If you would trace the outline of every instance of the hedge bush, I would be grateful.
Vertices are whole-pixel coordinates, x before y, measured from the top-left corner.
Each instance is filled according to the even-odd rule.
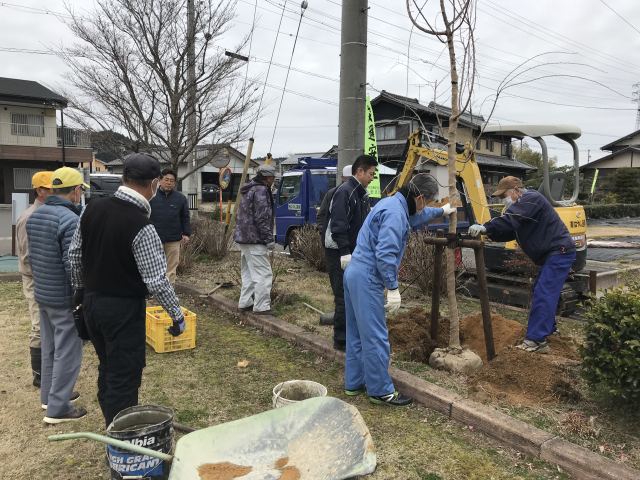
[[[591,385],[601,384],[608,388],[611,394],[633,402],[640,402],[640,283],[634,282],[627,285],[629,291],[615,290],[608,290],[600,300],[593,299],[586,302],[587,309],[584,318],[588,322],[585,329],[585,345],[580,347],[581,354],[583,358],[583,375]]]
[[[640,204],[598,204],[594,205],[585,205],[584,208],[587,219],[608,219],[630,217],[640,217]]]

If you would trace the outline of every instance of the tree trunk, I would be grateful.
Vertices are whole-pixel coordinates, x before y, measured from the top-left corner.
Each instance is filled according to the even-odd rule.
[[[447,39],[451,68],[451,107],[452,113],[449,120],[448,141],[448,162],[449,184],[449,200],[452,207],[457,207],[456,169],[456,138],[458,122],[459,104],[458,97],[459,93],[458,84],[458,76],[456,66],[456,58],[453,34],[447,24]],[[459,320],[456,296],[455,261],[455,248],[447,248],[446,252],[447,266],[447,283],[448,301],[450,313],[450,331],[449,348],[454,349],[460,349],[459,334]],[[449,234],[455,234],[457,226],[457,211],[449,216]]]

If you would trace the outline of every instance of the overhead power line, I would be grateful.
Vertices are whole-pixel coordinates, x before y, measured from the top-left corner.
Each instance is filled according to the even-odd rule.
[[[639,30],[622,16],[610,6],[603,0],[599,0],[615,14],[632,28],[637,32],[640,33],[640,30]]]

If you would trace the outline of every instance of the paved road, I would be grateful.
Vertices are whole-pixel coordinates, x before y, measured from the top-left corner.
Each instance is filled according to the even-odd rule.
[[[623,227],[640,228],[640,218],[628,218],[612,219],[589,219],[587,222],[589,226],[614,226]]]

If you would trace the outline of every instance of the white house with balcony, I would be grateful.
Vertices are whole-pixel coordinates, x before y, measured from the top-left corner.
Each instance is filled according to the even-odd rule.
[[[32,81],[0,77],[0,203],[11,203],[11,194],[17,192],[30,193],[30,200],[34,202],[34,194],[30,179],[37,171],[54,170],[64,165],[75,168],[80,163],[93,161],[89,131],[68,128],[64,126],[64,110],[67,106],[67,100],[39,83]]]

